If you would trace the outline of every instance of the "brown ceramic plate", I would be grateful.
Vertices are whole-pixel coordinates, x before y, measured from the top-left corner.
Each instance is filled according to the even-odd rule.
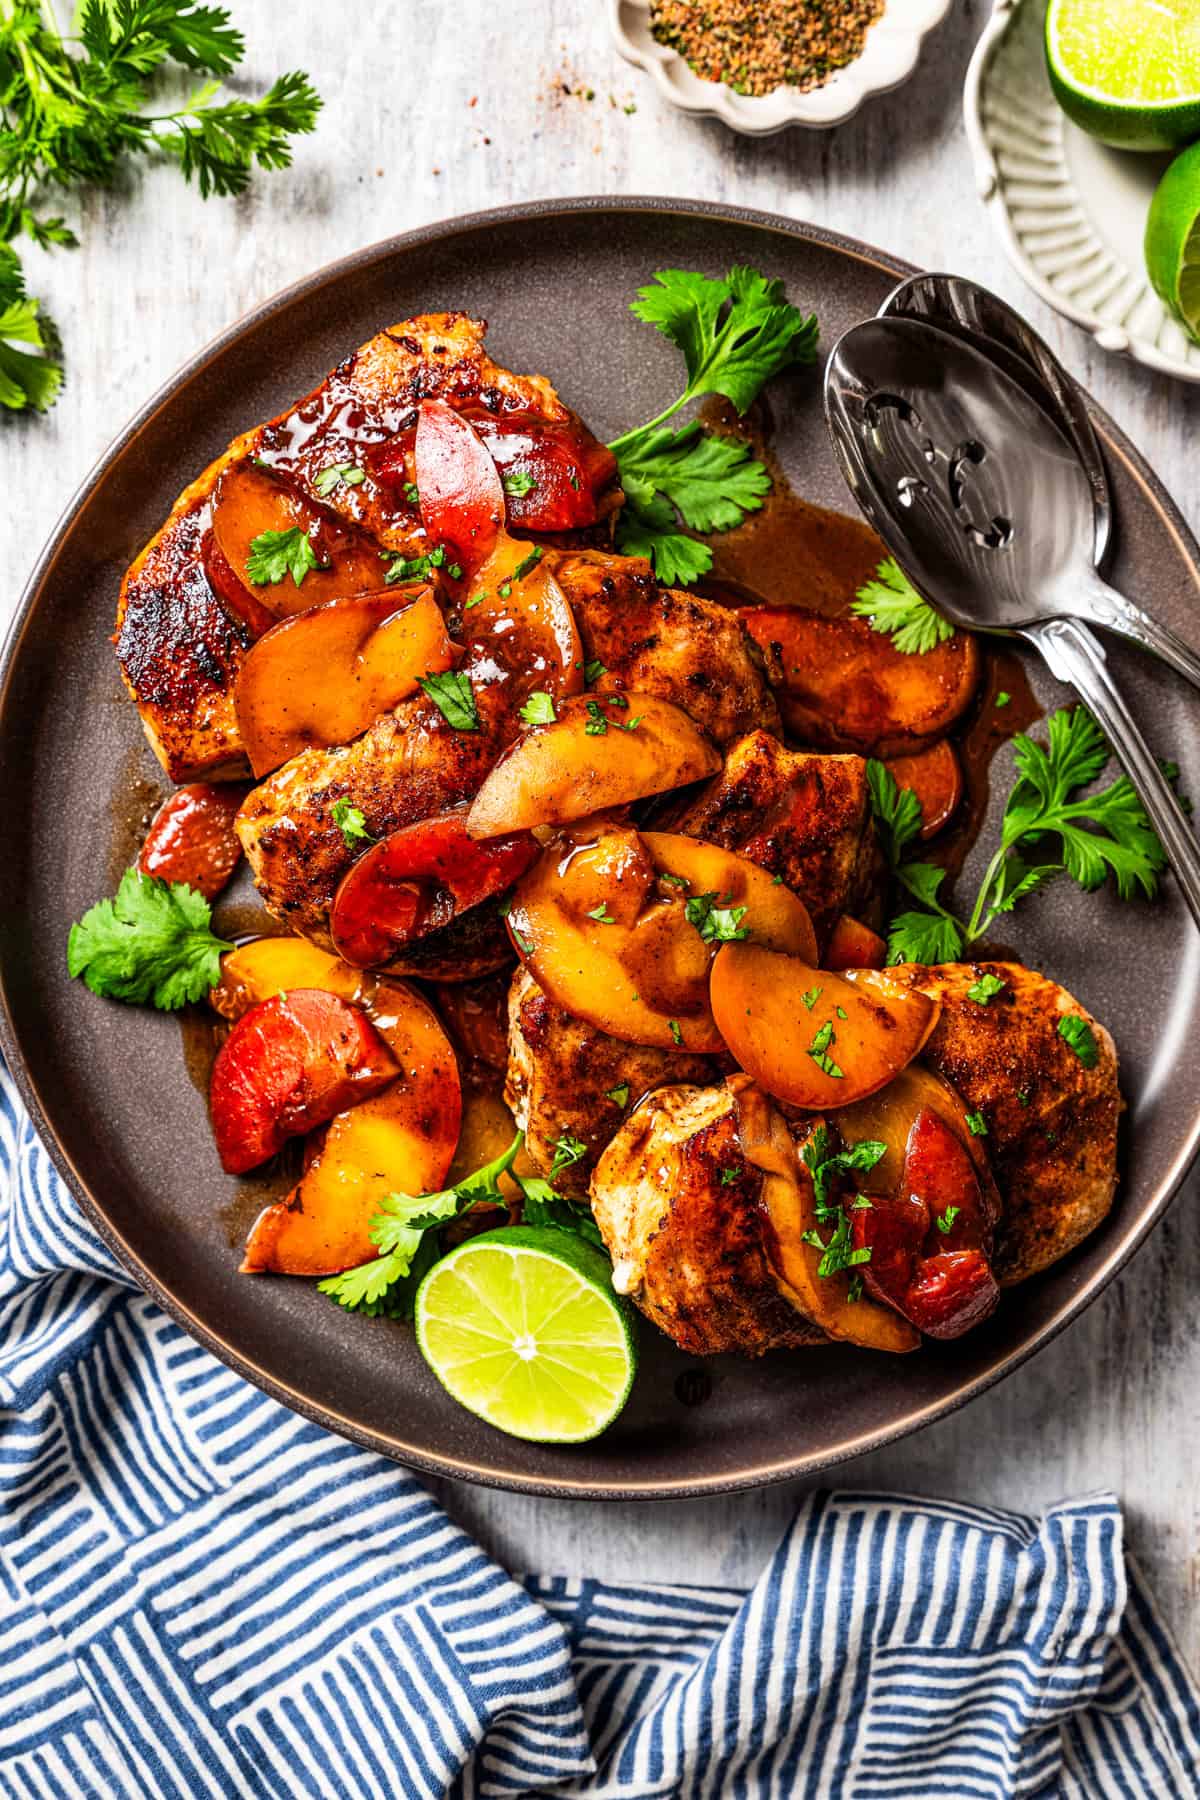
[[[1007,1296],[996,1318],[958,1345],[895,1360],[833,1349],[696,1365],[646,1326],[641,1372],[626,1412],[600,1441],[571,1450],[508,1440],[453,1404],[426,1369],[406,1327],[344,1315],[307,1283],[239,1277],[227,1217],[236,1185],[218,1171],[202,1097],[185,1074],[177,1020],[100,1001],[65,976],[68,923],[111,886],[132,846],[117,842],[112,797],[158,775],[108,646],[120,574],[186,483],[242,427],[274,413],[381,326],[432,306],[470,309],[490,319],[492,353],[515,369],[545,370],[603,438],[656,411],[677,391],[678,355],[625,304],[655,269],[752,263],[785,280],[791,297],[817,310],[826,348],[848,325],[873,313],[906,266],[847,239],[760,215],[662,200],[599,200],[520,207],[438,226],[381,244],[316,275],[242,320],[188,365],[128,426],[70,506],[34,573],[5,654],[0,699],[0,795],[6,839],[0,866],[0,958],[4,1050],[58,1165],[116,1255],[184,1327],[252,1381],[331,1429],[422,1469],[535,1492],[623,1497],[684,1495],[760,1484],[820,1469],[928,1423],[999,1379],[1076,1316],[1103,1288],[1162,1214],[1198,1148],[1200,1103],[1200,942],[1170,886],[1153,907],[1055,889],[1028,905],[1014,932],[1026,962],[1048,969],[1114,1029],[1129,1103],[1120,1194],[1106,1226],[1057,1269]],[[1095,412],[1117,500],[1116,583],[1194,640],[1200,587],[1196,546],[1168,498],[1122,434]],[[827,505],[850,507],[826,442],[818,370],[776,384],[772,397],[782,461],[802,493]],[[1114,649],[1113,661],[1158,749],[1184,763],[1184,786],[1200,791],[1196,698],[1168,673]],[[1046,705],[1062,697],[1037,668],[1032,679]]]

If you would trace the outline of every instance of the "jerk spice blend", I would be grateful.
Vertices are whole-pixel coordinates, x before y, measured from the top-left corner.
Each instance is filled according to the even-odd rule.
[[[822,85],[834,72],[858,58],[864,47],[867,30],[883,11],[884,0],[652,0],[651,29],[658,42],[677,51],[700,78],[723,83],[742,95],[763,95],[785,84],[803,91]]]

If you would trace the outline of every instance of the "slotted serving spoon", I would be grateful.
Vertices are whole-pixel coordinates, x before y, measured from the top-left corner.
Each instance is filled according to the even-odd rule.
[[[1200,658],[1156,624],[1159,642],[1148,642],[1139,622],[1153,623],[1100,578],[1093,565],[1095,533],[1092,487],[1072,444],[1022,385],[972,342],[914,317],[872,319],[845,332],[829,358],[825,387],[826,416],[841,469],[863,513],[925,597],[951,622],[968,630],[1020,636],[1038,648],[1056,678],[1073,686],[1101,725],[1144,803],[1198,927],[1200,923],[1200,849],[1168,784],[1108,671],[1104,648],[1089,626],[1102,625],[1154,650],[1200,685]]]
[[[1012,306],[988,289],[964,277],[938,272],[922,272],[895,286],[876,316],[918,318],[972,343],[1015,380],[1051,418],[1073,446],[1090,485],[1093,508],[1093,564],[1102,570],[1113,538],[1113,499],[1101,449],[1082,391],[1044,341]],[[1182,671],[1194,679],[1190,668]]]

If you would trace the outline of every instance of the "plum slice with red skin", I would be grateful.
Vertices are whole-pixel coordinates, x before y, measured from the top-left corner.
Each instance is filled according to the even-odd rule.
[[[486,561],[496,544],[505,524],[505,502],[500,473],[491,455],[469,422],[443,400],[426,400],[421,403],[415,442],[414,461],[422,521],[432,541],[449,544],[456,551],[468,576]]]
[[[999,1290],[986,1255],[981,1248],[975,1247],[926,1256],[919,1262],[916,1273],[905,1294],[904,1314],[923,1334],[936,1339],[957,1338],[987,1318],[998,1304]]]
[[[444,926],[461,913],[504,891],[534,863],[540,847],[530,831],[520,831],[483,842],[467,836],[465,809],[455,809],[398,829],[366,852],[343,877],[334,900],[330,924],[334,947],[345,962],[360,968],[383,966],[398,956],[406,944]]]
[[[298,988],[255,1004],[236,1022],[214,1061],[210,1087],[210,1104],[215,1141],[223,1167],[231,1174],[244,1174],[277,1153],[289,1137],[307,1133],[386,1087],[401,1073],[398,1063],[382,1037],[360,1009],[323,990]]]
[[[573,531],[593,525],[600,515],[598,499],[614,488],[617,464],[611,452],[574,419],[552,423],[534,413],[518,410],[495,414],[485,407],[462,404],[454,408],[473,428],[509,485],[505,489],[507,519],[513,528],[533,532]],[[415,474],[414,428],[401,432],[371,460],[374,478],[407,502],[409,484]]]
[[[246,792],[245,785],[194,783],[176,789],[156,812],[138,858],[138,868],[143,874],[171,882],[182,882],[212,900],[229,881],[243,853],[232,825]]]
[[[995,1215],[990,1185],[983,1183],[968,1151],[951,1126],[930,1107],[922,1107],[914,1120],[906,1144],[903,1172],[898,1194],[872,1197],[871,1207],[851,1209],[854,1248],[871,1250],[870,1260],[861,1266],[865,1284],[874,1297],[890,1304],[928,1337],[955,1338],[988,1316],[999,1300],[999,1290],[989,1263]]]

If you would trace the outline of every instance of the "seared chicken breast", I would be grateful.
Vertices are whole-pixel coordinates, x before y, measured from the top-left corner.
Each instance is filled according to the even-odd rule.
[[[556,1006],[523,968],[514,975],[509,998],[508,1062],[504,1097],[518,1125],[526,1134],[526,1148],[535,1167],[548,1178],[561,1140],[584,1145],[584,1153],[555,1174],[555,1186],[574,1197],[586,1199],[592,1168],[631,1110],[651,1091],[666,1084],[707,1082],[718,1078],[718,1063],[709,1057],[630,1044],[605,1033]]]
[[[514,529],[544,531],[583,529],[610,515],[621,502],[613,457],[562,403],[545,377],[513,374],[495,364],[483,349],[485,324],[460,313],[437,313],[411,319],[382,332],[342,362],[311,394],[274,420],[244,433],[181,495],[163,526],[132,564],[121,587],[114,640],[125,684],[138,706],[148,739],[173,781],[245,774],[245,764],[233,704],[233,685],[252,638],[222,605],[205,572],[206,541],[211,537],[213,494],[222,471],[235,462],[252,458],[327,513],[336,513],[385,547],[412,556],[428,548],[418,509],[412,499],[412,448],[420,400],[440,395],[466,414],[491,444],[498,463],[522,453],[536,430],[542,450],[538,480],[525,494],[510,497],[509,516]],[[318,478],[333,463],[351,463],[363,471],[363,480],[320,492]]]
[[[731,746],[723,769],[673,819],[672,829],[735,851],[778,875],[803,899],[822,946],[841,912],[867,920],[877,911],[882,865],[874,833],[864,759],[857,756],[813,754],[788,749],[765,730],[756,730]]]
[[[614,1286],[631,1296],[646,1316],[691,1355],[707,1355],[730,1351],[751,1355],[824,1341],[822,1335],[782,1295],[768,1256],[769,1221],[761,1202],[763,1174],[745,1160],[738,1134],[735,1100],[729,1088],[684,1085],[658,1089],[630,1116],[604,1152],[595,1168],[591,1190],[593,1212],[614,1262]]]
[[[779,711],[765,675],[761,652],[735,612],[700,596],[659,586],[645,560],[590,551],[563,557],[555,571],[572,608],[588,662],[598,662],[605,671],[594,684],[598,692],[628,691],[649,694],[677,704],[722,748],[756,727],[779,734]]]
[[[984,1142],[1004,1205],[993,1262],[998,1281],[1011,1285],[1054,1263],[1087,1236],[1106,1217],[1115,1194],[1117,1131],[1122,1106],[1115,1048],[1109,1033],[1064,988],[1043,975],[1012,962],[928,967],[906,965],[890,972],[940,1001],[942,1011],[922,1056],[987,1124]],[[1096,1044],[1096,1061],[1090,1068],[1059,1033],[1059,1023],[1070,1016],[1087,1022]],[[984,1006],[968,998],[967,991],[985,972],[997,976],[1006,986]]]
[[[502,745],[498,718],[481,708],[481,730],[469,733],[453,730],[432,700],[421,696],[380,717],[362,737],[343,747],[304,750],[249,793],[235,824],[258,890],[271,912],[300,934],[330,948],[329,915],[337,885],[362,848],[350,848],[333,818],[333,806],[347,798],[363,811],[366,828],[376,838],[459,803],[473,795]]]

